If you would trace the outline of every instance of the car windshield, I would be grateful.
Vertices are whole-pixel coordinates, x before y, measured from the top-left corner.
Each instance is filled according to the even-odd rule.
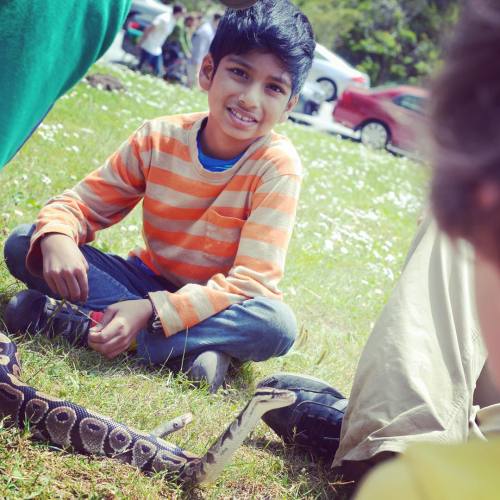
[[[395,98],[394,101],[397,105],[416,112],[423,113],[425,106],[425,99],[419,96],[410,95],[401,95]]]

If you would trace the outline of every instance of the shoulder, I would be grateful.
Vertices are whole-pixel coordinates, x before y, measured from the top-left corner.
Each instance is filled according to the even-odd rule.
[[[272,132],[270,139],[264,144],[253,152],[249,159],[255,161],[257,165],[267,166],[265,177],[289,175],[302,177],[302,166],[300,158],[293,144],[289,139],[282,135]]]
[[[192,113],[194,114],[171,115],[148,120],[142,125],[134,135],[134,138],[144,151],[148,151],[153,155],[164,153],[175,156],[185,161],[190,161],[191,157],[189,144],[190,142],[190,135],[194,127],[197,126],[206,115],[206,113]]]
[[[184,134],[188,134],[195,124],[207,116],[207,112],[200,112],[198,113],[182,114],[162,116],[146,121],[143,126],[144,129],[152,133],[159,133],[166,136]]]

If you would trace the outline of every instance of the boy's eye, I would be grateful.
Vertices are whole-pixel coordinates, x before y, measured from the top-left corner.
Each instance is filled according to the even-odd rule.
[[[236,67],[234,68],[230,68],[229,71],[235,75],[243,78],[247,76],[245,71],[240,68]]]
[[[285,94],[285,90],[281,87],[279,85],[273,84],[271,84],[267,87],[271,90],[276,93]]]

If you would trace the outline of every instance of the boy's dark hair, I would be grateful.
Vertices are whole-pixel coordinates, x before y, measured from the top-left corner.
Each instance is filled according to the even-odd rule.
[[[434,175],[431,195],[434,212],[442,229],[454,238],[460,237],[469,240],[483,255],[500,263],[500,65],[498,59],[500,48],[500,3],[496,0],[470,0],[464,3],[458,25],[447,47],[443,69],[434,83],[432,109],[432,135],[435,139],[434,164]]]
[[[312,28],[306,16],[294,5],[288,0],[259,0],[250,8],[239,10],[227,9],[220,22],[210,48],[216,70],[222,58],[230,54],[243,54],[255,50],[272,54],[280,59],[291,76],[292,80],[292,95],[298,94],[304,83],[311,66],[315,47],[314,37]]]

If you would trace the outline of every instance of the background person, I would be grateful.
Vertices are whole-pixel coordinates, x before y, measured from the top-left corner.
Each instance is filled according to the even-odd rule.
[[[196,29],[192,36],[191,45],[192,43],[191,55],[187,65],[187,83],[190,88],[196,85],[198,80],[198,75],[203,58],[208,53],[210,45],[215,35],[216,30],[221,17],[220,13],[215,13],[210,20],[203,23]]]
[[[84,76],[88,69],[111,46],[116,34],[122,26],[130,7],[130,0],[50,0],[8,0],[0,2],[0,96],[0,169],[12,158],[41,122],[56,101]]]
[[[162,48],[167,38],[174,28],[178,20],[183,18],[185,11],[184,5],[179,4],[175,4],[172,11],[165,12],[155,17],[151,24],[145,29],[143,34],[138,42],[141,48],[140,58],[137,67],[138,71],[142,69],[147,62],[153,69],[154,75],[159,76],[162,72]]]

